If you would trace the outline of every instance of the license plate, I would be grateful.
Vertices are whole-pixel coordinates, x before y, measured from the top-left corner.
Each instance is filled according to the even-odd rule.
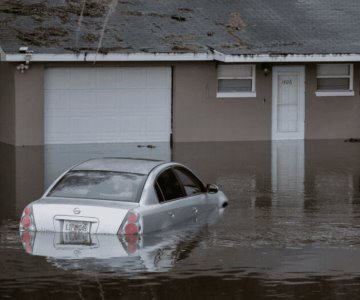
[[[63,232],[73,232],[86,233],[90,232],[90,222],[75,221],[65,220],[64,219]]]

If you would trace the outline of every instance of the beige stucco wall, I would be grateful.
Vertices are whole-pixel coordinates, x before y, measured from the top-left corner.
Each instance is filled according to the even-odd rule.
[[[216,62],[180,62],[176,63],[108,63],[96,64],[96,67],[103,66],[145,67],[156,66],[168,66],[173,68],[173,142],[224,141],[271,140],[272,94],[272,74],[265,76],[259,63],[256,67],[257,72],[256,83],[257,98],[216,98],[217,83]],[[29,69],[22,74],[16,70],[16,65],[12,64],[0,63],[0,142],[16,145],[42,145],[44,141],[44,67],[67,66],[84,66],[93,67],[89,63],[49,64],[31,63]],[[360,74],[360,64],[354,64],[354,81],[355,97],[316,97],[316,64],[302,64],[306,66],[305,119],[305,139],[343,139],[353,137],[360,137],[360,98],[359,94]]]
[[[305,96],[306,100],[305,107],[305,139],[335,139],[360,138],[360,98],[359,94],[360,74],[360,64],[354,64],[354,88],[355,96],[343,97],[316,97],[315,93],[316,89],[316,64],[308,64],[306,67],[306,91]]]
[[[31,64],[30,68],[23,73],[19,72],[15,72],[15,105],[16,109],[15,124],[15,145],[42,145],[44,142],[44,115],[43,111],[44,85],[43,81],[44,79],[43,73],[44,69],[43,65],[35,64]]]
[[[17,64],[1,63],[0,66],[0,142],[13,145],[43,145],[43,65],[39,64],[31,64],[30,68],[23,73],[16,69]]]
[[[11,144],[15,144],[15,97],[14,78],[15,74],[14,65],[6,63],[1,63],[0,66],[0,142]]]
[[[272,79],[271,72],[267,77],[263,74],[261,64],[257,65],[256,89],[257,93],[257,98],[250,98],[216,99],[217,84],[216,79],[216,63],[188,63],[186,64],[178,64],[174,70],[174,138],[175,142],[211,141],[271,140],[272,98]],[[305,139],[335,139],[360,138],[360,98],[359,94],[360,76],[360,64],[354,64],[354,86],[355,96],[347,97],[319,97],[315,96],[316,86],[316,63],[306,64],[298,64],[294,65],[304,65],[306,70],[305,79]]]
[[[259,65],[257,68],[257,75],[256,79],[257,93],[257,98],[216,98],[217,84],[216,62],[207,63],[187,63],[177,64],[174,70],[174,97],[173,101],[174,117],[173,123],[174,137],[174,141],[179,142],[206,141],[229,141],[252,140],[269,140],[271,137],[271,76],[265,77]]]

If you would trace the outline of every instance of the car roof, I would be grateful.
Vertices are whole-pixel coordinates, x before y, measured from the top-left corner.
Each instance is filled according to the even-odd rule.
[[[128,173],[133,173],[147,175],[156,167],[167,162],[159,160],[144,159],[132,158],[126,158],[108,157],[106,158],[101,158],[91,159],[77,165],[70,170],[83,171],[87,170],[98,171],[108,171]]]

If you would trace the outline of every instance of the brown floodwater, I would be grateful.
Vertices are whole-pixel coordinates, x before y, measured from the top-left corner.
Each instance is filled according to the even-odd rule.
[[[230,299],[358,299],[360,294],[360,144],[336,141],[241,142],[217,143],[179,143],[170,148],[168,144],[154,144],[155,147],[140,147],[136,144],[57,145],[41,147],[12,147],[0,143],[0,299]],[[72,165],[89,158],[106,156],[143,157],[178,161],[189,166],[207,183],[215,183],[228,195],[231,204],[219,215],[210,216],[211,221],[203,224],[187,224],[182,227],[144,237],[136,241],[125,240],[116,236],[94,236],[78,244],[67,243],[64,238],[55,234],[39,234],[31,236],[31,248],[23,244],[18,231],[18,220],[25,205],[41,196],[44,190],[59,174]]]

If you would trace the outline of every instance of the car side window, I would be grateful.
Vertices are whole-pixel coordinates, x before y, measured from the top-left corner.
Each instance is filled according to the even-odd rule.
[[[174,168],[174,171],[177,177],[179,178],[183,185],[186,193],[188,197],[189,196],[199,194],[205,192],[205,189],[203,185],[199,179],[193,174],[188,170],[183,168]]]
[[[186,196],[185,192],[180,182],[171,169],[166,169],[157,179],[157,181],[155,186],[159,198],[159,202],[167,201],[172,200],[177,198],[181,198]]]

